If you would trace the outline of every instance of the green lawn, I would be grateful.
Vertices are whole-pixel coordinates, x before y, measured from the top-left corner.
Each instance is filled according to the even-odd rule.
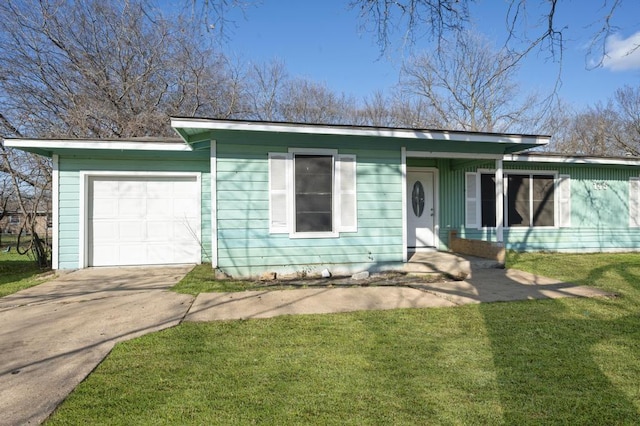
[[[189,323],[118,345],[104,362],[72,394],[50,419],[50,424],[382,424],[607,424],[639,424],[640,412],[640,254],[616,255],[510,255],[509,266],[615,291],[619,298],[565,299],[484,304],[454,308],[438,308],[305,316],[198,324]]]
[[[258,283],[247,281],[223,280],[216,280],[212,272],[211,264],[196,265],[193,270],[171,290],[181,293],[196,295],[202,292],[233,292],[249,290],[254,290],[265,286]]]
[[[44,271],[38,267],[35,261],[26,255],[19,255],[13,250],[8,253],[0,250],[0,297],[2,297],[39,284],[46,280],[42,275]]]

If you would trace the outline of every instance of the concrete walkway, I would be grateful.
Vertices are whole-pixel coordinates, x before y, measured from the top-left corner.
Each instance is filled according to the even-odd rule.
[[[0,413],[0,425],[38,424],[46,419],[57,406],[105,357],[116,343],[179,324],[193,301],[193,297],[167,291],[193,267],[192,266],[160,268],[112,268],[86,269],[64,275],[54,280],[0,299]]]
[[[278,315],[311,314],[403,308],[449,307],[471,303],[559,297],[589,297],[610,295],[597,289],[577,286],[521,272],[492,269],[474,269],[471,280],[456,282],[428,283],[416,277],[406,276],[394,285],[361,287],[319,287],[295,290],[201,294],[196,298],[167,291],[190,270],[192,266],[159,268],[104,268],[80,270],[40,285],[0,299],[0,425],[37,424],[45,420],[57,406],[105,357],[116,343],[179,324],[182,320],[203,321],[274,317]]]
[[[473,303],[568,297],[586,297],[611,296],[611,294],[595,288],[580,286],[530,274],[522,271],[498,269],[475,269],[470,279],[463,281],[455,281],[428,283],[417,277],[406,276],[397,286],[344,288],[330,287],[272,291],[251,291],[236,293],[209,293],[199,294],[184,320],[189,321],[208,321],[274,317],[280,315],[333,313],[366,310],[381,310],[403,308],[450,307]]]

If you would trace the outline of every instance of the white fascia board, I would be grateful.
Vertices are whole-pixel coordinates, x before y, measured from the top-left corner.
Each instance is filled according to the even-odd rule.
[[[60,149],[77,149],[100,150],[131,150],[154,151],[193,151],[190,146],[181,142],[148,142],[126,141],[119,141],[107,140],[103,141],[97,140],[93,141],[71,140],[53,140],[31,139],[5,139],[4,143],[6,147],[19,148],[36,148],[45,150]]]
[[[518,155],[504,155],[504,161],[513,162],[551,163],[570,164],[597,165],[612,165],[635,166],[640,166],[640,159],[636,158],[630,159],[598,157],[582,157],[560,156],[546,156],[542,155],[538,156]]]
[[[430,131],[405,129],[383,128],[341,127],[325,125],[302,125],[283,123],[228,121],[202,119],[172,118],[171,125],[174,129],[185,128],[213,130],[249,131],[262,132],[275,132],[348,136],[380,137],[404,139],[457,141],[462,142],[478,142],[535,144],[542,146],[548,144],[550,137],[546,136],[528,135],[489,134],[452,131]]]
[[[420,151],[406,151],[406,156],[414,158],[435,158],[458,159],[495,160],[499,159],[503,159],[504,155],[502,154],[471,153],[451,152],[442,152]]]

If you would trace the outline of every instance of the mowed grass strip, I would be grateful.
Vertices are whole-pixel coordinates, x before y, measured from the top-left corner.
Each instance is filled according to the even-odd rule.
[[[118,345],[107,359],[80,385],[50,419],[49,424],[451,424],[637,424],[640,414],[640,320],[638,305],[640,293],[640,255],[567,255],[512,255],[510,266],[612,290],[620,294],[617,298],[565,299],[485,304],[455,308],[418,309],[326,315],[291,316],[268,319],[210,323],[190,323]]]
[[[253,290],[271,290],[290,289],[294,288],[293,286],[277,282],[274,284],[267,282],[246,281],[226,279],[219,280],[215,278],[211,264],[201,264],[194,267],[179,283],[172,287],[172,291],[179,293],[196,295],[200,293],[235,292]]]
[[[49,278],[41,275],[46,271],[41,269],[33,259],[26,255],[20,255],[14,251],[8,252],[0,251],[0,297],[2,297],[39,284]]]

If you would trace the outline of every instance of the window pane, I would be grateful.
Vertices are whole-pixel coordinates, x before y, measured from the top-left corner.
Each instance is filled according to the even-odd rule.
[[[530,226],[530,211],[529,204],[530,198],[529,194],[530,180],[528,175],[509,175],[508,178],[507,203],[508,219],[508,226],[513,227],[526,227]]]
[[[554,226],[554,180],[553,176],[543,175],[533,175],[533,226]]]
[[[495,175],[489,174],[481,174],[481,211],[482,227],[496,227],[496,216],[495,179]]]
[[[332,156],[312,155],[295,155],[295,178],[296,232],[331,232],[333,228],[332,212],[333,190],[333,165]]]

